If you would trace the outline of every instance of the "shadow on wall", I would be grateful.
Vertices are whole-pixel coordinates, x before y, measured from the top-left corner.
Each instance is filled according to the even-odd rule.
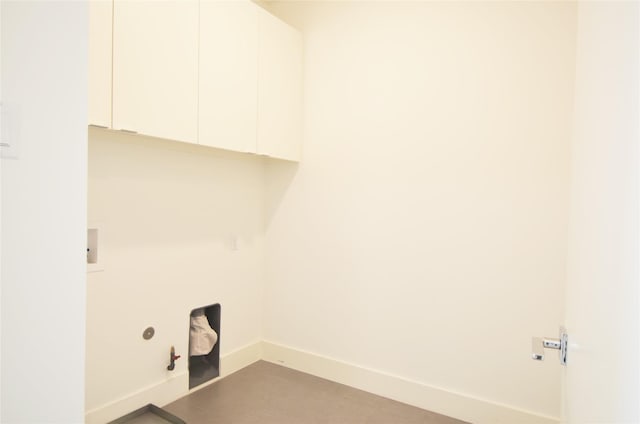
[[[144,244],[205,243],[217,242],[226,246],[234,236],[251,242],[260,237],[264,231],[262,220],[263,165],[260,157],[201,146],[136,135],[129,135],[116,132],[91,129],[89,140],[89,219],[118,224],[110,233],[110,240],[119,247]]]
[[[265,217],[265,232],[269,227],[273,219],[281,205],[286,194],[291,186],[299,168],[299,163],[277,160],[270,161],[265,164],[265,209],[264,213]]]
[[[147,402],[162,404],[162,399],[173,399],[188,393],[187,362],[190,311],[203,305],[220,304],[222,308],[220,355],[225,355],[254,343],[262,337],[262,306],[265,218],[265,161],[262,157],[113,131],[91,128],[89,132],[88,221],[99,223],[99,235],[101,271],[87,274],[86,408],[88,415],[87,422],[104,422],[142,406],[141,397]],[[171,345],[182,359],[176,360],[174,370],[167,370]],[[155,336],[149,340],[142,338],[143,330],[150,326],[155,328]]]

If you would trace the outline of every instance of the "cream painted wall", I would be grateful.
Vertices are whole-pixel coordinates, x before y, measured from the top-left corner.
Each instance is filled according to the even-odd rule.
[[[570,344],[568,354],[569,365],[566,369],[565,420],[569,423],[640,423],[640,323],[638,319],[640,288],[640,224],[640,156],[640,5],[636,2],[584,2],[579,5],[578,24],[574,135],[572,150],[572,179],[566,320]]]
[[[87,147],[87,4],[82,1],[37,2],[33,1],[1,1],[2,107],[12,116],[3,118],[2,125],[14,135],[7,142],[18,143],[18,159],[2,159],[2,253],[2,306],[1,423],[81,423],[84,416],[85,282]]]
[[[2,161],[0,158],[0,306],[2,301],[1,295],[2,289]],[[1,354],[2,350],[2,340],[1,336],[2,320],[1,321],[2,315],[0,310],[0,419],[2,416],[2,377],[1,368],[2,358]],[[2,56],[1,52],[2,40],[2,8],[0,5],[0,99],[2,99]],[[0,114],[0,134],[1,134],[2,124],[2,119]],[[0,106],[0,112],[1,114],[1,104]],[[0,141],[2,138],[0,135]]]
[[[267,272],[264,331],[266,340],[469,396],[555,418],[560,416],[560,373],[557,361],[534,362],[530,358],[531,336],[556,335],[563,313],[568,210],[569,160],[575,57],[576,5],[571,3],[339,2],[275,2],[269,8],[303,30],[305,42],[305,145],[302,163],[278,203],[267,208]],[[273,187],[286,171],[274,164],[268,171]]]
[[[185,374],[187,370],[189,316],[191,309],[214,303],[222,304],[221,355],[226,354],[261,339],[263,268],[263,166],[260,158],[225,152],[198,146],[90,128],[89,137],[89,222],[100,227],[99,259],[105,271],[88,274],[87,327],[87,388],[86,407],[89,412]],[[166,370],[171,345],[175,345],[177,354],[182,355],[172,373]],[[156,336],[149,341],[142,340],[142,332],[147,326],[155,326]],[[186,384],[179,392],[186,395]]]

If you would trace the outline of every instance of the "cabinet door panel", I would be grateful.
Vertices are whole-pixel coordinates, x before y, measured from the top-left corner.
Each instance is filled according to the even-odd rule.
[[[200,5],[200,69],[199,108],[199,144],[244,152],[256,153],[258,24],[258,6],[249,1],[219,1],[203,0]]]
[[[113,4],[111,0],[94,0],[89,3],[89,61],[88,65],[89,87],[88,118],[89,124],[104,127],[111,127],[111,100],[112,56],[112,8]]]
[[[265,11],[261,10],[259,14],[258,117],[258,153],[289,160],[299,160],[301,152],[302,120],[302,39],[299,32]]]
[[[189,0],[150,1],[116,0],[114,4],[113,103],[113,129],[131,130],[147,135],[188,142],[197,142],[198,39],[198,2]]]

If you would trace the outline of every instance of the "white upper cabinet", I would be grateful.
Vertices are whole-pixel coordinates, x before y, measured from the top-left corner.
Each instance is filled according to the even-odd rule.
[[[243,152],[256,153],[257,111],[258,6],[249,1],[227,1],[203,0],[200,4],[200,36],[199,143],[205,145]]]
[[[302,139],[302,38],[299,32],[248,0],[223,1],[216,0],[91,0],[90,5],[89,98],[89,124],[157,137],[295,161],[300,160]]]
[[[277,158],[298,161],[301,155],[302,121],[302,38],[299,32],[272,15],[261,9],[259,15],[258,96],[258,153]]]
[[[198,1],[182,0],[152,1],[132,0],[115,0],[114,5],[113,34],[113,129],[127,130],[158,137],[197,143],[198,93]]]
[[[89,61],[88,65],[89,89],[88,115],[89,125],[111,128],[111,110],[112,32],[112,0],[95,0],[89,2]]]

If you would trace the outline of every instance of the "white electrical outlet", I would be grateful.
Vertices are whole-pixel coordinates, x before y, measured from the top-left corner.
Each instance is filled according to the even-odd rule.
[[[90,228],[87,229],[87,272],[96,272],[103,271],[104,268],[100,259],[101,259],[99,248],[100,244],[99,240],[100,228],[94,224],[90,224]]]
[[[239,236],[235,235],[231,235],[230,238],[229,243],[229,247],[232,251],[236,251],[239,250]]]

